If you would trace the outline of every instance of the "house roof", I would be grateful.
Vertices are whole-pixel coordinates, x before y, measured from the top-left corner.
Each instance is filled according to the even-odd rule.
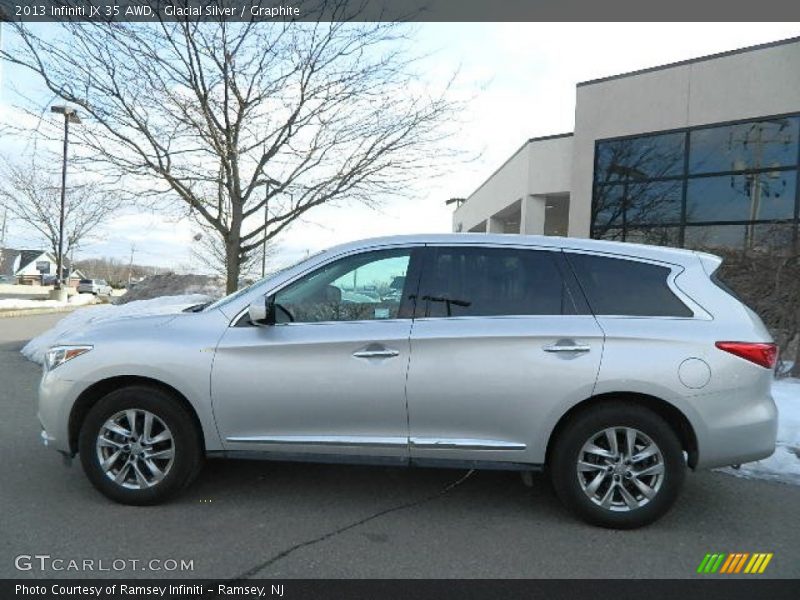
[[[55,258],[50,251],[45,250],[27,249],[17,249],[5,248],[0,251],[0,275],[5,275],[12,276],[26,267],[35,261],[45,253],[54,262]],[[64,256],[64,268],[70,268],[70,261]],[[16,270],[14,267],[19,256],[19,261]]]

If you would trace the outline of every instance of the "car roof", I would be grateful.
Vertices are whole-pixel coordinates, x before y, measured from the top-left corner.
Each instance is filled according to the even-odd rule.
[[[330,249],[329,252],[350,250],[384,246],[419,244],[498,245],[540,247],[601,253],[666,262],[683,265],[696,262],[698,258],[716,262],[721,259],[712,255],[692,250],[632,243],[556,236],[509,234],[471,233],[450,233],[448,234],[425,234],[388,236],[365,239],[342,244]]]

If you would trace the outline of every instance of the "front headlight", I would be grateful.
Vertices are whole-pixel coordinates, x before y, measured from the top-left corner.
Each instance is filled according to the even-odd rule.
[[[51,347],[46,353],[45,358],[45,370],[49,371],[74,358],[92,350],[93,346],[89,345],[63,345]]]

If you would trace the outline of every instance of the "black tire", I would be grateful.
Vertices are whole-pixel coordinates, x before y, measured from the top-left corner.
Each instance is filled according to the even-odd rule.
[[[631,529],[647,525],[657,520],[669,510],[676,500],[686,475],[686,465],[679,438],[667,422],[654,412],[635,404],[616,401],[604,403],[581,412],[571,419],[559,433],[554,443],[547,467],[557,496],[569,510],[588,523],[606,528]],[[626,436],[625,428],[637,430],[657,446],[661,456],[644,459],[634,463],[634,469],[642,470],[651,464],[663,464],[663,471],[657,487],[654,479],[644,476],[644,482],[653,484],[652,489],[658,489],[652,498],[647,499],[624,470],[633,468],[625,465],[624,449],[619,445],[620,461],[587,453],[581,456],[584,445],[592,439],[603,441],[595,436],[609,428],[621,428],[613,437],[624,443]],[[626,508],[623,504],[625,498],[621,489],[611,490],[611,498],[617,502],[617,506],[610,508],[599,505],[612,485],[623,487],[628,494],[637,496],[636,508]],[[595,466],[595,462],[605,465],[613,464],[605,475],[593,499],[584,490],[584,486],[602,473],[602,469]],[[582,473],[578,473],[578,461],[582,458],[593,466]],[[645,438],[639,437],[637,442],[646,443]]]
[[[88,478],[94,487],[110,499],[123,504],[136,505],[151,505],[163,502],[190,484],[199,472],[203,462],[203,449],[201,435],[192,416],[182,404],[166,391],[145,385],[136,385],[118,389],[109,393],[92,407],[81,426],[79,437],[79,451],[81,463]],[[101,466],[97,448],[97,441],[104,425],[110,418],[128,409],[136,409],[149,412],[162,422],[171,433],[173,454],[172,461],[167,468],[164,461],[158,464],[166,469],[163,478],[151,486],[134,489],[118,484],[108,476]],[[133,473],[129,469],[127,485],[135,485]],[[144,470],[149,476],[153,473]]]

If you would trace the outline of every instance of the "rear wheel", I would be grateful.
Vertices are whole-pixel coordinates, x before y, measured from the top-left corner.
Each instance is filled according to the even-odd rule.
[[[653,522],[667,512],[676,499],[685,477],[686,466],[679,439],[668,423],[655,413],[638,405],[615,402],[597,406],[580,413],[569,422],[556,439],[549,466],[552,482],[558,496],[567,507],[587,522],[604,527],[626,529],[640,527]]]
[[[167,393],[157,388],[145,386],[131,386],[111,392],[92,407],[81,428],[79,439],[80,459],[85,472],[92,484],[106,496],[118,502],[137,505],[154,504],[164,501],[190,483],[199,470],[202,460],[202,445],[192,417],[184,407]]]

